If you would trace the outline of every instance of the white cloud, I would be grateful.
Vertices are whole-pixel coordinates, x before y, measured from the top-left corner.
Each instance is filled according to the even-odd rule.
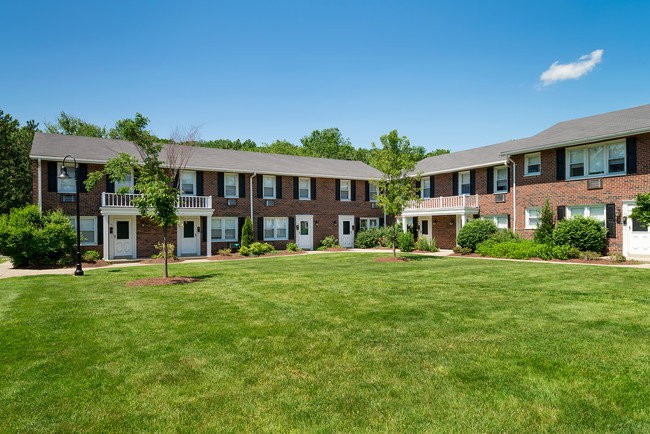
[[[556,82],[572,79],[577,79],[585,75],[592,70],[593,70],[596,65],[602,61],[603,49],[598,49],[589,54],[580,57],[578,61],[566,64],[561,64],[557,61],[552,64],[549,69],[542,73],[540,77],[543,86],[547,86]]]

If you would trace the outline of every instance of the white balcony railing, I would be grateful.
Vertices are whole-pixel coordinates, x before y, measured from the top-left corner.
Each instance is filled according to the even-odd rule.
[[[179,196],[176,206],[176,208],[185,209],[212,209],[212,196]],[[126,194],[122,195],[114,193],[108,193],[102,192],[102,207],[134,207],[131,200],[142,195],[139,194]]]
[[[458,196],[440,197],[425,199],[419,202],[410,202],[405,209],[405,211],[420,210],[434,210],[447,209],[470,208],[478,208],[479,204],[478,195],[467,196],[466,194],[462,196]]]

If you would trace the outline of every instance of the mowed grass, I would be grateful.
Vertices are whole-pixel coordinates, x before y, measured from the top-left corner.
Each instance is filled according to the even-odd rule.
[[[161,266],[89,270],[85,277],[46,276],[1,280],[0,288],[0,431],[361,431],[609,431],[650,432],[650,270],[411,256],[417,260],[407,263],[377,263],[370,260],[383,254],[342,253],[227,262],[170,265],[171,275],[202,277],[205,281],[183,286],[125,287],[124,282],[161,275]]]

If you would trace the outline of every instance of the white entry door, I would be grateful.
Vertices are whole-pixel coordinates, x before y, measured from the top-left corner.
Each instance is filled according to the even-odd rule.
[[[299,248],[305,250],[313,250],[313,216],[296,216],[296,243]]]
[[[623,215],[626,220],[626,224],[624,225],[623,244],[623,249],[624,255],[632,257],[638,257],[643,259],[650,258],[650,227],[646,226],[639,222],[632,220],[629,216],[632,210],[635,206],[635,202],[623,202]]]
[[[112,259],[135,258],[135,219],[132,217],[113,217],[110,223],[109,235],[110,237],[110,258]]]
[[[432,230],[431,217],[419,217],[418,219],[420,228],[419,233],[418,231],[420,237],[424,237],[430,239],[432,238],[432,233],[431,235]]]
[[[339,216],[339,244],[343,247],[350,248],[354,248],[354,216]]]
[[[179,226],[179,233],[180,243],[179,253],[181,256],[198,255],[200,250],[199,217],[184,217]]]

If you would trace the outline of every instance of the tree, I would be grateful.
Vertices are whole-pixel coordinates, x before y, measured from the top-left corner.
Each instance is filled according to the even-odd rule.
[[[415,152],[406,136],[399,137],[397,130],[393,130],[389,134],[381,136],[382,149],[372,143],[373,159],[373,166],[383,173],[382,178],[371,181],[377,185],[377,202],[387,215],[393,218],[401,214],[409,202],[420,201],[419,192],[414,181],[418,181],[420,176],[411,177],[418,160]],[[397,257],[395,247],[396,242],[395,225],[393,225],[393,257]]]
[[[55,123],[51,123],[45,122],[46,132],[56,134],[71,135],[93,137],[104,138],[108,138],[109,134],[105,127],[100,127],[85,121],[77,117],[67,114],[63,111],[61,111],[59,117]]]
[[[356,156],[356,150],[351,144],[349,139],[343,137],[338,128],[330,128],[322,130],[314,130],[309,136],[305,136],[300,140],[304,151],[304,155],[314,157],[338,159],[354,159]]]
[[[636,201],[636,205],[633,209],[630,216],[632,219],[640,222],[650,227],[650,193],[642,193],[637,195]]]
[[[305,155],[303,149],[286,140],[277,140],[269,144],[265,144],[257,148],[256,151],[259,152],[287,155],[296,155],[298,156]]]
[[[545,203],[541,211],[540,220],[538,226],[534,231],[534,239],[536,242],[544,244],[553,242],[552,235],[553,235],[554,225],[553,221],[554,217],[554,213],[551,209],[548,196],[547,197]]]
[[[163,162],[158,158],[164,146],[155,141],[155,136],[150,132],[146,130],[149,120],[137,112],[134,119],[123,119],[116,123],[116,131],[120,138],[134,142],[140,155],[140,161],[134,156],[122,152],[116,157],[109,159],[102,171],[92,172],[86,181],[86,188],[90,191],[99,183],[104,175],[108,176],[113,182],[125,180],[128,175],[136,173],[134,189],[142,194],[132,200],[133,205],[137,208],[142,216],[162,228],[163,233],[164,255],[163,277],[168,278],[168,229],[178,223],[179,218],[176,211],[176,205],[179,195],[179,191],[174,184],[174,180],[179,178],[191,153],[191,147],[183,145],[194,141],[192,136],[178,142],[173,142],[166,146],[167,168],[163,167]],[[115,193],[122,194],[128,193],[128,187],[122,187]]]
[[[31,162],[29,156],[34,133],[39,125],[31,120],[21,127],[18,120],[0,110],[0,153],[3,157],[0,163],[0,177],[3,185],[0,189],[0,214],[8,213],[13,208],[22,206],[31,202],[32,184],[32,177]]]
[[[250,217],[246,217],[244,224],[242,228],[241,241],[241,247],[250,247],[250,245],[254,243],[253,231],[252,222]]]

